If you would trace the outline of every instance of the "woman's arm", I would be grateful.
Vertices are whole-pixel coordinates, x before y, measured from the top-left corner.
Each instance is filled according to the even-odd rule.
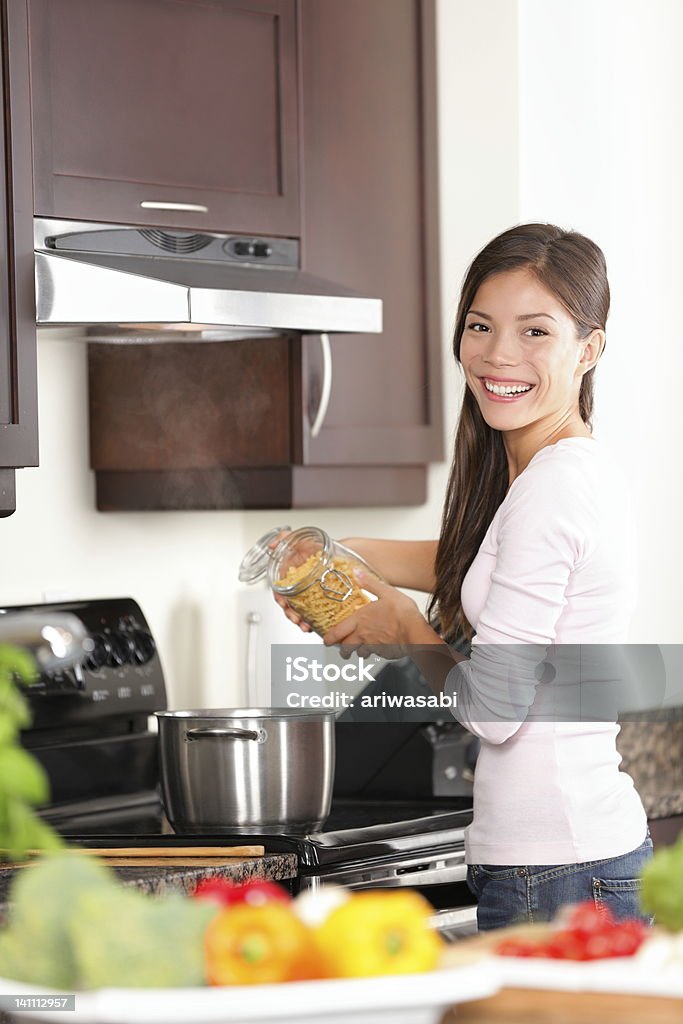
[[[435,586],[435,562],[438,542],[434,540],[422,541],[401,541],[351,537],[343,539],[342,543],[360,555],[393,586],[432,594]]]
[[[344,539],[340,542],[357,553],[369,563],[392,586],[429,593],[433,592],[435,585],[435,574],[434,570],[438,541],[399,541],[353,537]],[[299,614],[292,609],[284,597],[274,593],[274,599],[280,606],[289,620],[305,632],[311,632],[311,627],[306,624]],[[286,534],[282,533],[273,542],[273,546]]]
[[[348,657],[353,650],[362,658],[373,652],[385,658],[410,657],[436,696],[444,690],[455,701],[450,713],[469,731],[493,744],[503,743],[519,729],[523,716],[511,700],[508,676],[512,661],[510,648],[505,648],[503,659],[503,684],[497,671],[490,672],[485,664],[473,686],[469,675],[459,677],[453,672],[459,668],[471,668],[469,659],[443,642],[425,620],[414,601],[393,587],[364,574],[359,580],[363,588],[374,594],[379,600],[361,608],[329,630],[323,638],[326,645],[339,644],[342,657]],[[538,661],[536,657],[529,666],[523,666],[532,677],[526,688],[535,691],[536,680],[534,672]]]

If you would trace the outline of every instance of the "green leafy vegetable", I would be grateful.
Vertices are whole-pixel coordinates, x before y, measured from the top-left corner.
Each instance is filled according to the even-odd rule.
[[[654,914],[656,923],[672,931],[683,931],[683,834],[674,845],[658,849],[649,863],[642,872],[641,904],[646,913]]]
[[[75,907],[69,929],[78,971],[78,984],[85,988],[109,987],[187,987],[200,986],[206,983],[203,938],[208,923],[217,912],[217,907],[205,901],[194,901],[180,895],[151,897],[137,890],[94,890],[82,896]]]
[[[21,747],[19,741],[19,731],[31,723],[31,714],[28,704],[16,683],[29,682],[37,676],[34,661],[28,653],[8,645],[0,645],[0,859],[22,860],[30,849],[56,850],[63,847],[63,842],[54,831],[37,817],[32,808],[49,800],[49,781],[42,767],[32,755]]]
[[[67,989],[73,986],[78,975],[69,929],[76,901],[94,890],[104,889],[118,891],[115,875],[99,860],[81,854],[65,852],[56,854],[18,871],[14,878],[10,894],[11,909],[8,927],[4,935],[0,935],[0,961],[4,975],[21,981]]]
[[[0,937],[0,962],[3,974],[16,980],[66,989],[106,987],[162,987],[197,986],[205,983],[203,935],[208,924],[219,908],[209,901],[192,900],[179,895],[153,896],[121,886],[114,873],[96,858],[73,852],[64,852],[50,856],[19,872],[10,895],[12,909],[8,928]]]

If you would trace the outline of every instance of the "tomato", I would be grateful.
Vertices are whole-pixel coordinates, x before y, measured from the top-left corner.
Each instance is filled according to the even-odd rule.
[[[555,931],[545,940],[535,941],[513,936],[500,942],[494,951],[499,955],[526,957],[530,956],[577,961],[591,960],[634,955],[648,934],[648,926],[636,919],[616,920],[607,907],[598,907],[590,900],[571,908],[565,908],[557,919],[566,926]]]
[[[579,961],[587,959],[586,942],[584,933],[575,929],[564,929],[553,934],[546,942],[542,943],[543,952],[539,954],[554,959],[575,960]]]
[[[638,950],[648,934],[648,928],[643,922],[636,920],[624,920],[617,924],[611,935],[612,956],[631,956]]]
[[[586,958],[592,960],[612,957],[618,955],[615,950],[615,941],[616,935],[615,926],[611,925],[601,931],[596,931],[585,937]]]
[[[244,903],[255,906],[259,906],[269,902],[289,903],[291,898],[283,887],[274,882],[266,880],[253,879],[243,883],[235,883],[223,878],[206,878],[199,882],[193,893],[195,898],[212,900],[222,906],[227,906]]]
[[[538,943],[520,938],[513,937],[502,941],[496,946],[494,951],[497,955],[508,956],[529,957],[538,955]]]
[[[566,921],[566,927],[587,934],[603,931],[606,925],[614,925],[614,919],[608,907],[597,907],[594,901],[585,901],[575,906],[570,912]]]

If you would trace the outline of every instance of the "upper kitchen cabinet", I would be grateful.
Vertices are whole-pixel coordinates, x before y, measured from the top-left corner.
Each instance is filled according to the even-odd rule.
[[[35,308],[33,263],[30,116],[25,4],[16,0],[4,0],[0,5],[0,108],[3,120],[0,144],[0,516],[7,516],[15,510],[15,468],[38,465]]]
[[[301,446],[299,456],[304,465],[358,464],[418,466],[443,458],[443,440],[438,242],[435,13],[433,0],[301,0],[303,214],[303,255],[306,269],[383,299],[383,331],[381,335],[334,335],[331,360],[324,361],[318,341],[309,337],[302,346],[302,420],[294,429]],[[330,400],[321,429],[313,436],[311,423],[326,391],[326,374]]]
[[[346,323],[328,336],[285,328],[274,337],[200,345],[187,341],[155,346],[90,345],[89,359],[91,465],[96,472],[98,507],[104,510],[179,508],[271,508],[422,504],[426,499],[427,464],[443,457],[443,439],[438,241],[435,33],[435,0],[301,0],[281,11],[282,32],[272,39],[273,55],[291,35],[294,114],[278,121],[272,111],[269,124],[293,125],[298,134],[300,203],[297,207],[301,271],[383,302],[383,333],[351,333]],[[159,11],[163,26],[193,7],[200,27],[213,34],[237,5],[177,0],[49,0],[29,0],[66,53],[73,42],[57,11],[124,11],[131,31],[141,11]],[[254,185],[252,214],[211,225],[254,235],[262,230],[270,196],[263,185]],[[70,125],[63,85],[51,101],[72,142],[61,144],[61,166],[68,171],[70,152],[91,153],[90,144]],[[249,75],[235,100],[234,121],[255,118]],[[151,125],[160,108],[137,113],[146,160],[156,144]],[[170,178],[169,155],[184,135],[171,126],[155,158]],[[147,96],[137,78],[116,122],[124,127],[139,90],[141,105]],[[75,200],[71,210],[81,219],[116,219]],[[211,143],[197,141],[195,148],[203,155],[195,175],[206,176]],[[96,101],[86,98],[85,107],[98,139],[107,136],[96,124]],[[86,196],[94,181],[72,175],[68,188],[78,181]],[[229,171],[227,154],[220,170],[211,167],[214,184]],[[104,184],[118,197],[122,174]],[[69,216],[63,206],[41,207],[37,211]],[[137,38],[131,46],[142,62],[146,50]],[[127,146],[126,167],[142,157]],[[193,102],[201,109],[203,97],[192,85]],[[124,30],[111,28],[125,52]],[[201,87],[213,96],[212,73]],[[209,123],[215,136],[222,110]],[[116,167],[116,146],[106,156]],[[179,82],[165,80],[178,96]],[[77,111],[74,123],[84,125],[84,115]],[[159,74],[170,74],[159,57]],[[55,74],[70,77],[56,62]],[[181,22],[189,35],[193,19]],[[229,73],[218,67],[218,83]],[[281,112],[290,101],[281,93]],[[98,44],[102,62],[107,46]],[[141,180],[141,169],[128,175]]]
[[[28,0],[34,147],[35,213],[46,217],[287,236],[299,236],[299,189],[296,0]]]

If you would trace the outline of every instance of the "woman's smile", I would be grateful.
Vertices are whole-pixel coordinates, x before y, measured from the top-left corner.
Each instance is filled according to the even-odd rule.
[[[479,378],[487,399],[497,402],[514,402],[523,398],[532,391],[536,385],[507,380],[488,376]]]

